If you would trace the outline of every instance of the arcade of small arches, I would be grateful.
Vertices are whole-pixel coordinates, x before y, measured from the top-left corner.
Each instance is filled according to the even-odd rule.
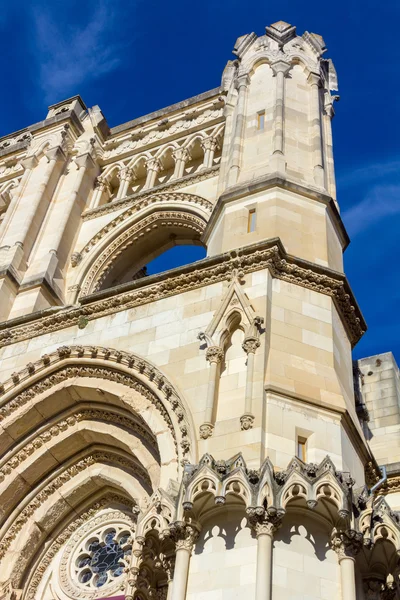
[[[120,161],[107,166],[97,178],[89,208],[93,209],[106,203],[121,199],[139,192],[150,189],[160,184],[179,179],[186,175],[191,175],[203,169],[208,169],[220,163],[223,135],[223,126],[222,124],[209,131],[201,131],[190,136],[182,143],[170,142],[153,152],[147,151],[133,157],[127,162]]]

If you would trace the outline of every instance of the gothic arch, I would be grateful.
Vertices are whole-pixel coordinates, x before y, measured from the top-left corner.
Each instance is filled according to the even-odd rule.
[[[180,397],[157,368],[136,355],[100,347],[65,346],[22,369],[0,386],[0,443],[4,456],[0,466],[0,559],[6,567],[3,574],[7,580],[10,576],[17,587],[21,584],[38,548],[45,547],[81,504],[89,504],[100,493],[109,490],[130,499],[131,504],[137,504],[150,496],[159,485],[166,487],[169,480],[178,478],[182,468],[182,460],[194,456],[191,441],[195,442],[191,417]],[[18,557],[19,548],[25,549]]]
[[[185,243],[201,244],[200,239],[210,215],[213,205],[208,201],[195,195],[179,193],[162,193],[160,194],[150,194],[136,203],[121,215],[117,217],[93,237],[84,247],[79,254],[82,259],[76,268],[76,274],[71,282],[73,290],[80,289],[69,298],[69,302],[76,302],[77,294],[83,297],[105,287],[110,287],[114,278],[123,278],[127,279],[141,268],[146,260],[150,260],[162,251],[176,244]]]

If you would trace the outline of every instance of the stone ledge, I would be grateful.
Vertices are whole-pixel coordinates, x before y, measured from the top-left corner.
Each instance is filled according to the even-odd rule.
[[[366,330],[366,324],[345,276],[341,273],[294,257],[287,254],[279,238],[274,238],[267,241],[243,247],[237,250],[206,259],[181,267],[92,294],[81,299],[81,304],[63,308],[52,314],[44,312],[40,314],[35,313],[24,317],[0,323],[0,347],[68,327],[78,325],[79,319],[83,318],[88,321],[142,305],[228,279],[239,269],[246,275],[267,268],[273,277],[330,296],[335,304],[350,341],[354,347]]]
[[[246,196],[250,196],[260,191],[267,190],[276,187],[288,190],[303,196],[317,201],[326,205],[333,222],[335,228],[341,241],[343,251],[348,247],[350,240],[333,198],[322,191],[301,185],[297,183],[273,173],[242,184],[236,185],[226,190],[219,198],[216,204],[212,215],[204,232],[203,239],[207,240],[219,217],[225,204],[229,202]]]

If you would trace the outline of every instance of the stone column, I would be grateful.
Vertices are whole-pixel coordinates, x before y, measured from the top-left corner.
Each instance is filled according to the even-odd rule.
[[[189,573],[190,558],[199,533],[199,528],[182,522],[178,522],[171,525],[172,532],[175,539],[176,549],[174,576],[172,588],[171,600],[185,600]]]
[[[320,90],[320,73],[310,72],[308,78],[311,88],[310,110],[311,122],[312,152],[313,150],[313,161],[314,181],[317,186],[325,188],[322,146],[321,121]]]
[[[170,558],[166,560],[165,569],[167,576],[168,587],[167,596],[167,600],[172,600],[173,576],[175,564],[175,559]]]
[[[120,169],[118,175],[120,182],[116,198],[117,200],[123,198],[127,195],[127,192],[130,184],[133,179],[133,169],[128,167]]]
[[[261,507],[248,509],[248,520],[256,535],[257,539],[256,588],[255,600],[271,600],[272,596],[272,580],[273,558],[273,538],[274,534],[280,527],[284,512],[273,514],[269,514],[266,510]]]
[[[246,117],[246,106],[248,87],[250,80],[249,76],[247,74],[239,77],[237,81],[238,96],[237,100],[235,118],[235,122],[232,141],[232,157],[230,169],[228,176],[228,185],[234,185],[237,181],[239,176],[241,164],[242,151],[245,121]]]
[[[272,172],[285,173],[286,169],[286,161],[284,153],[284,116],[285,94],[285,80],[291,68],[290,64],[283,60],[279,60],[270,65],[277,80],[276,81],[275,103],[274,120],[273,147],[273,154],[271,158],[271,168]]]
[[[146,162],[147,172],[147,176],[145,185],[143,189],[149,189],[153,187],[155,183],[158,172],[162,170],[162,166],[160,160],[156,158],[152,158]]]
[[[210,168],[213,166],[213,162],[215,151],[217,147],[217,139],[210,137],[204,139],[201,143],[202,148],[204,152],[203,168]]]
[[[209,382],[208,384],[206,408],[205,415],[205,422],[200,427],[200,436],[202,439],[206,439],[212,435],[214,427],[214,422],[213,424],[214,417],[216,398],[218,390],[218,381],[221,362],[224,356],[223,350],[218,346],[209,346],[206,351],[206,360],[208,360],[210,364]]]
[[[362,545],[363,535],[359,532],[352,530],[340,530],[334,529],[332,533],[331,545],[337,554],[340,567],[342,600],[356,600],[355,556],[361,549]]]
[[[77,173],[73,188],[68,197],[68,199],[62,207],[60,211],[54,211],[50,217],[49,228],[51,235],[54,235],[51,245],[50,253],[57,253],[60,244],[77,198],[84,178],[87,172],[95,167],[93,159],[89,153],[85,153],[75,158],[74,161],[77,167]]]
[[[44,195],[47,191],[47,187],[56,167],[57,163],[66,161],[66,156],[61,146],[57,146],[46,151],[45,155],[48,161],[40,184],[30,200],[29,205],[26,209],[24,216],[24,224],[18,230],[16,245],[24,246],[28,232],[31,234],[30,228],[31,230],[32,223]],[[26,253],[28,254],[31,248],[26,248]],[[30,246],[33,246],[34,241],[33,239]]]
[[[190,154],[187,148],[179,148],[174,150],[172,154],[175,164],[174,172],[173,177],[175,179],[179,179],[184,175],[184,171],[186,163],[190,158]]]
[[[30,176],[33,170],[37,165],[39,161],[35,155],[31,155],[21,160],[21,164],[24,169],[24,171],[17,189],[14,192],[4,219],[0,227],[1,234],[0,240],[3,238],[5,233],[18,205],[18,200],[22,195],[25,189]]]
[[[333,103],[339,96],[333,96],[326,90],[324,100],[324,109],[323,122],[325,155],[326,165],[327,191],[336,201],[336,187],[334,167],[333,147],[332,130],[332,120],[335,114],[333,106]]]
[[[125,590],[125,600],[134,600],[136,595],[137,587],[137,582],[140,570],[140,564],[142,560],[143,547],[145,542],[145,537],[137,536],[134,540],[132,550],[132,555],[131,564],[129,568]]]
[[[252,413],[252,400],[253,390],[254,368],[255,353],[260,344],[259,338],[254,337],[246,337],[242,345],[243,350],[247,353],[246,391],[245,389],[245,409],[244,414],[240,417],[241,429],[246,430],[252,428],[254,420],[254,416]]]
[[[99,175],[96,179],[95,184],[95,188],[91,201],[89,209],[97,208],[99,206],[103,193],[109,190],[109,186],[107,182],[100,176]]]

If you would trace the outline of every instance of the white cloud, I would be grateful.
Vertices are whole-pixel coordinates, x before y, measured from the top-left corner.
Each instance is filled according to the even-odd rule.
[[[351,235],[356,235],[366,230],[382,219],[392,216],[400,215],[400,185],[376,185],[361,202],[344,212],[343,216],[343,220]]]
[[[83,81],[92,80],[115,69],[119,65],[122,54],[122,47],[115,32],[119,30],[115,25],[115,20],[117,13],[118,2],[103,0],[96,4],[89,21],[76,26],[69,25],[49,12],[48,4],[34,10],[34,17],[36,57],[39,63],[40,73],[40,83],[47,101],[55,102],[63,99],[67,96],[79,92],[79,87]],[[110,36],[114,30],[114,36]]]
[[[378,179],[382,179],[391,175],[400,173],[400,160],[398,159],[393,160],[380,163],[374,163],[361,168],[352,170],[339,176],[337,180],[338,187],[344,188],[356,185],[364,184]]]

